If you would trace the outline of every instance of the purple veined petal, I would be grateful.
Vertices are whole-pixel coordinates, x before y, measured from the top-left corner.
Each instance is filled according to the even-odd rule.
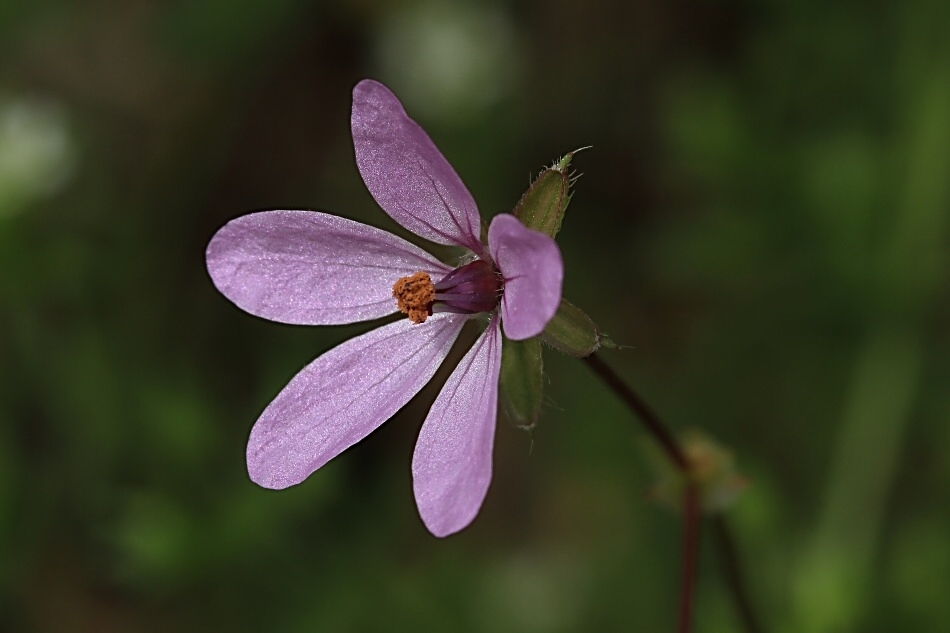
[[[501,303],[502,323],[505,335],[512,340],[523,340],[540,334],[556,312],[560,303],[563,275],[563,262],[558,246],[552,238],[542,233],[527,228],[511,214],[499,214],[493,219],[488,232],[489,250],[504,279],[505,285]]]
[[[423,324],[413,324],[407,318],[382,327],[347,341],[325,353],[299,372],[266,408],[251,430],[247,448],[247,467],[251,480],[266,488],[281,489],[299,483],[328,461],[369,434],[398,411],[429,381],[448,353],[466,319],[459,315],[434,315]]]
[[[323,325],[349,323],[381,317],[396,311],[396,303],[392,296],[392,285],[400,278],[422,270],[437,279],[453,270],[418,247],[388,232],[344,218],[312,211],[266,211],[238,217],[221,228],[210,241],[206,254],[208,271],[217,289],[244,311],[267,319],[289,324]]]
[[[417,235],[440,244],[464,246],[481,256],[484,250],[479,240],[480,218],[475,201],[457,174],[421,127],[407,115],[401,103],[389,89],[376,81],[363,80],[354,87],[351,126],[357,165],[366,186],[382,209],[400,224]]]
[[[492,475],[492,453],[497,411],[498,383],[501,359],[501,334],[497,315],[487,329],[454,370],[433,404],[420,432],[414,452],[412,464],[414,495],[421,518],[431,533],[438,537],[445,537],[466,527],[476,516],[486,495]]]

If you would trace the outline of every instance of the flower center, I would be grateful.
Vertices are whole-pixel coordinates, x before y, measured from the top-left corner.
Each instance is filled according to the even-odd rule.
[[[411,276],[401,278],[394,284],[392,293],[397,302],[397,307],[402,313],[407,314],[412,323],[423,323],[428,316],[432,314],[432,308],[436,295],[436,291],[429,275],[423,272],[417,272]]]
[[[429,275],[423,272],[418,272],[408,277],[399,278],[393,286],[393,296],[397,301],[397,308],[409,317],[413,323],[423,323],[433,312],[447,312],[463,314],[473,314],[492,311],[497,305],[503,289],[503,284],[500,276],[491,263],[483,260],[477,260],[453,270],[437,283],[433,284]]]

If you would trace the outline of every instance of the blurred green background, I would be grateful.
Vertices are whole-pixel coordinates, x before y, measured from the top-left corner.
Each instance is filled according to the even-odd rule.
[[[819,0],[527,1],[2,0],[0,9],[0,628],[12,631],[666,631],[675,621],[679,558],[677,517],[646,499],[653,481],[637,424],[580,362],[547,352],[547,401],[541,422],[530,434],[500,418],[493,485],[479,518],[467,530],[442,542],[430,536],[415,514],[409,470],[413,441],[435,391],[428,389],[377,432],[296,488],[275,494],[249,483],[243,463],[246,435],[260,411],[299,368],[364,326],[317,328],[281,326],[243,314],[215,291],[204,270],[203,249],[214,231],[231,217],[264,208],[319,208],[387,228],[394,226],[366,193],[355,167],[349,135],[350,89],[363,76],[389,84],[452,162],[487,215],[511,209],[537,170],[567,151],[592,144],[573,164],[583,174],[559,240],[567,266],[565,292],[625,348],[603,354],[678,429],[701,427],[733,450],[752,487],[728,515],[743,553],[755,603],[769,631],[937,631],[950,622],[950,285],[950,4],[942,0],[824,2]],[[709,538],[702,555],[695,631],[727,632],[739,627]]]

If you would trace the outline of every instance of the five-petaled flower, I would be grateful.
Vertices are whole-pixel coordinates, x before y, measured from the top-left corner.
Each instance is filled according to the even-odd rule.
[[[422,425],[412,460],[413,493],[423,522],[435,536],[447,536],[467,526],[476,516],[490,484],[503,334],[514,341],[539,335],[558,309],[564,268],[558,247],[551,237],[525,227],[510,213],[494,216],[487,233],[487,246],[480,241],[480,219],[475,202],[461,180],[420,126],[408,117],[398,99],[382,84],[366,79],[354,88],[351,123],[357,164],[365,184],[382,209],[406,229],[434,243],[464,247],[469,253],[455,266],[445,264],[418,247],[388,232],[340,217],[312,211],[275,210],[249,214],[233,220],[216,232],[207,249],[207,268],[216,287],[237,306],[254,315],[282,323],[320,325],[352,323],[381,317],[400,310],[410,317],[380,327],[332,348],[300,371],[265,409],[249,434],[246,463],[251,479],[263,487],[281,489],[298,483],[394,415],[433,377],[468,318],[487,313],[488,326],[448,378]]]

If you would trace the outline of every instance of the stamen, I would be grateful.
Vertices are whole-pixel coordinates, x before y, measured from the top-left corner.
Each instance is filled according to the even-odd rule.
[[[397,306],[400,311],[408,316],[413,323],[422,323],[435,312],[445,312],[461,314],[477,314],[494,310],[499,302],[503,289],[502,279],[492,264],[484,260],[476,260],[453,270],[434,285],[428,273],[418,272],[410,276],[401,278],[394,284],[392,294],[397,301]]]
[[[394,284],[392,294],[397,301],[397,306],[400,311],[408,316],[413,323],[423,323],[432,313],[432,306],[436,297],[436,291],[429,275],[424,272],[417,272],[411,276],[401,278]]]

